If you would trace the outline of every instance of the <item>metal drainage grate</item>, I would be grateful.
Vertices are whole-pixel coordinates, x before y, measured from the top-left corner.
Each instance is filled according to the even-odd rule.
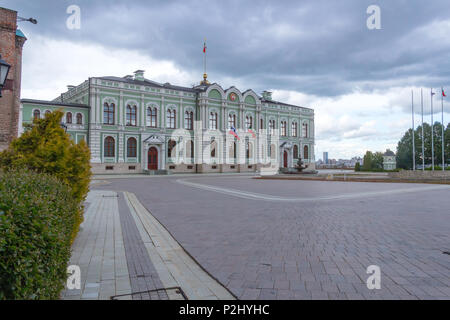
[[[113,296],[109,299],[114,300],[132,300],[133,296],[140,295],[141,297],[144,296],[143,301],[144,299],[153,300],[160,300],[161,295],[167,297],[166,299],[171,300],[188,300],[188,299],[183,290],[179,287],[172,287],[170,288],[162,288],[151,290],[138,292],[134,292],[129,294],[125,294]]]

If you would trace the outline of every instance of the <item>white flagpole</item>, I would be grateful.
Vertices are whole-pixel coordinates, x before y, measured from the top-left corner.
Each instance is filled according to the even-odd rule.
[[[445,142],[444,129],[444,92],[443,87],[441,87],[441,98],[442,104],[441,109],[442,107],[442,121],[441,119],[442,125],[442,169],[444,172],[445,168],[445,163],[444,146]]]
[[[431,128],[432,148],[432,171],[434,171],[434,132],[433,115],[433,96],[434,94],[431,88]]]
[[[423,113],[423,90],[421,87],[421,108],[422,126],[422,171],[426,170],[425,169],[425,161],[424,144],[424,130]]]
[[[416,170],[415,165],[415,139],[414,122],[414,105],[413,90],[411,91],[412,95],[412,148],[413,166],[413,171],[415,171]]]

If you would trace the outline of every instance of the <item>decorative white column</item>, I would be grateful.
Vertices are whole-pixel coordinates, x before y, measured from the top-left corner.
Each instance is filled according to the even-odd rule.
[[[121,89],[119,97],[119,103],[117,112],[118,118],[118,122],[119,126],[122,126],[123,124],[123,117],[124,103],[123,92]]]
[[[160,151],[161,159],[161,170],[165,170],[166,168],[166,146],[165,141],[161,146],[161,153]]]

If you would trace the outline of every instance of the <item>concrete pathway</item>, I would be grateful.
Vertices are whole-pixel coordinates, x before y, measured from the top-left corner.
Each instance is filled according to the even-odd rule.
[[[72,247],[72,255],[69,265],[76,265],[80,267],[81,273],[81,289],[64,290],[61,295],[61,299],[169,299],[173,300],[190,299],[234,299],[233,295],[199,266],[173,238],[167,230],[144,208],[133,194],[127,193],[102,190],[96,190],[89,193],[86,206],[85,219],[81,226],[80,231]]]

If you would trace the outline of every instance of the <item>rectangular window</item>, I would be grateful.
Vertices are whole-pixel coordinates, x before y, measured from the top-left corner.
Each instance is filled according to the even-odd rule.
[[[146,125],[149,127],[156,128],[157,126],[157,111],[156,107],[153,108],[149,107],[147,109],[147,121]]]
[[[210,115],[209,122],[209,126],[210,130],[217,130],[217,113],[211,112]]]
[[[176,110],[169,109],[168,111],[167,109],[167,128],[171,129],[175,129],[176,127]]]

